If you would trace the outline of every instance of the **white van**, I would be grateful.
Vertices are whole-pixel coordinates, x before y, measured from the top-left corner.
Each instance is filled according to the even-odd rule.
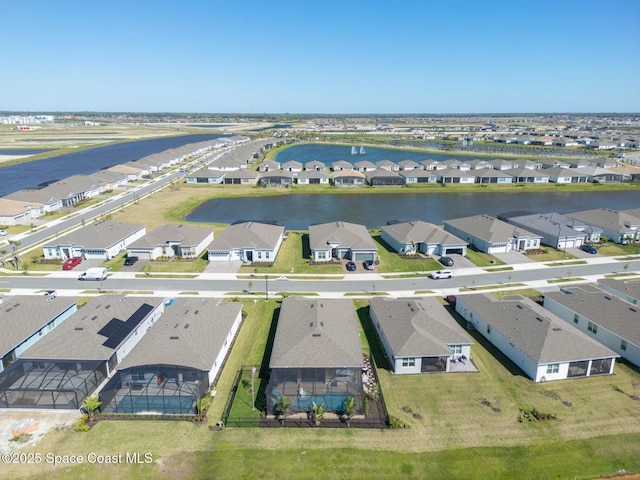
[[[453,278],[453,271],[451,270],[441,270],[433,272],[428,276],[433,279],[448,279]]]
[[[106,268],[98,267],[90,268],[85,272],[81,274],[78,278],[78,280],[92,280],[101,281],[107,279],[107,272]]]

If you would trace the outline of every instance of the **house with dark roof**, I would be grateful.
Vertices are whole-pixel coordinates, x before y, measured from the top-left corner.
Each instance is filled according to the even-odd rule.
[[[367,171],[366,170],[365,175],[367,182],[370,186],[396,186],[404,184],[404,178],[394,171],[383,169],[375,169],[377,170]]]
[[[548,292],[544,294],[544,307],[569,324],[637,366],[640,366],[640,314],[638,306],[623,300],[617,296],[590,285],[568,286],[557,292]]]
[[[42,339],[55,328],[77,311],[77,302],[75,298],[67,297],[59,297],[54,294],[44,296],[10,296],[0,297],[0,330],[2,334],[0,338],[0,373],[17,359],[25,351],[37,342]]]
[[[341,221],[312,225],[309,228],[309,239],[312,261],[317,262],[328,262],[334,259],[348,259],[355,261],[377,260],[377,246],[365,226]]]
[[[529,231],[541,236],[541,243],[558,249],[577,248],[588,242],[591,237],[587,231],[574,229],[572,225],[576,223],[566,216],[554,212],[550,213],[526,215],[507,218],[508,223],[524,228]]]
[[[137,345],[118,366],[116,372],[99,393],[102,413],[125,413],[196,414],[196,401],[204,396],[222,368],[242,320],[242,305],[211,298],[176,298],[165,310],[160,320],[151,326]]]
[[[535,382],[541,382],[571,378],[613,374],[615,359],[620,356],[613,351],[567,323],[553,313],[527,298],[516,295],[504,297],[501,301],[491,294],[475,294],[471,295],[458,295],[456,299],[456,310],[468,323],[468,327],[479,332],[528,376]]]
[[[270,170],[260,175],[258,182],[261,186],[282,186],[287,187],[293,185],[294,179],[294,175],[291,171],[277,170]]]
[[[504,253],[514,250],[523,251],[540,248],[541,236],[517,226],[509,224],[488,215],[478,215],[444,221],[444,229],[464,241],[481,252],[490,253]]]
[[[274,262],[285,235],[285,230],[284,226],[248,221],[234,224],[227,227],[215,238],[207,248],[209,261],[230,261],[257,262]]]
[[[0,375],[0,407],[54,409],[79,409],[86,397],[92,394],[134,348],[147,331],[161,316],[164,310],[164,303],[161,298],[143,297],[128,297],[121,295],[102,295],[94,298],[27,350]]]
[[[389,224],[381,228],[381,237],[393,250],[402,255],[412,255],[419,253],[430,255],[434,254],[444,256],[453,254],[466,255],[467,242],[464,241],[452,234],[435,225],[419,220],[415,221],[403,222]]]
[[[128,246],[128,254],[132,256],[137,256],[142,259],[154,260],[160,257],[169,257],[198,258],[213,240],[214,234],[211,228],[202,227],[184,224],[168,224],[156,228]]]
[[[400,176],[404,179],[404,183],[408,185],[412,184],[425,183],[438,183],[438,176],[434,170],[418,169],[412,170],[402,170],[398,172]]]
[[[271,371],[267,392],[268,414],[274,414],[280,397],[285,397],[291,402],[293,412],[310,411],[313,403],[324,404],[327,412],[342,412],[344,403],[350,396],[355,399],[357,413],[363,413],[364,391],[362,378],[363,356],[353,301],[346,299],[321,299],[292,296],[282,301],[269,363]]]
[[[110,221],[97,221],[61,237],[49,240],[43,247],[44,259],[65,259],[75,257],[81,257],[85,259],[93,259],[108,260],[123,252],[133,243],[144,236],[146,232],[146,227],[142,225]]]
[[[379,297],[372,297],[369,302],[371,319],[395,374],[405,374],[462,371],[477,371],[471,362],[471,346],[473,342],[465,331],[434,297],[429,297],[414,299],[395,299]]]

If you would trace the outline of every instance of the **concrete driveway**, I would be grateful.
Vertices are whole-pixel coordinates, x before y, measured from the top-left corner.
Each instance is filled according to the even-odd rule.
[[[535,261],[526,255],[522,253],[514,251],[512,251],[505,253],[495,253],[492,255],[509,265],[511,264],[528,263],[534,263]]]
[[[239,260],[235,261],[215,261],[209,262],[204,271],[204,273],[238,273],[241,267],[243,262]]]
[[[450,267],[447,267],[440,264],[441,267],[447,269],[470,268],[474,268],[477,266],[470,261],[470,260],[463,256],[459,254],[450,254],[446,256],[451,257],[454,261],[454,266]],[[439,261],[439,256],[433,255],[434,258]]]

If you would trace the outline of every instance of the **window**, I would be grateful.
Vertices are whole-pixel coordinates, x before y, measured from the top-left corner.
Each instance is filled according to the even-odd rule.
[[[595,334],[597,334],[597,330],[598,326],[594,323],[592,322],[588,322],[588,330]]]
[[[559,373],[559,364],[549,364],[547,367],[547,374]]]
[[[460,345],[449,345],[449,347],[452,353],[455,354],[462,354],[462,346]]]
[[[621,343],[621,347],[620,345],[621,350],[626,351],[627,347],[627,342],[626,340],[622,340]]]
[[[402,362],[402,366],[405,367],[414,367],[415,365],[415,358],[403,358]]]
[[[578,324],[579,320],[579,316],[578,314],[574,314],[574,323]]]

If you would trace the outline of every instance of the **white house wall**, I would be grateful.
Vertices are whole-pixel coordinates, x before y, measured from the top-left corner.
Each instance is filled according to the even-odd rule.
[[[209,384],[211,385],[214,381],[224,363],[226,357],[233,342],[233,340],[239,328],[242,321],[242,311],[240,311],[226,337],[222,348],[220,349],[212,367],[208,373]]]
[[[599,324],[598,320],[579,315],[577,324],[574,320],[576,312],[552,299],[544,296],[544,307],[566,322],[584,333],[591,338],[597,341],[615,352],[623,358],[640,367],[640,346],[633,344],[627,340],[627,346],[625,351],[621,347],[623,338]],[[590,321],[597,325],[597,333],[595,334],[587,329]]]

